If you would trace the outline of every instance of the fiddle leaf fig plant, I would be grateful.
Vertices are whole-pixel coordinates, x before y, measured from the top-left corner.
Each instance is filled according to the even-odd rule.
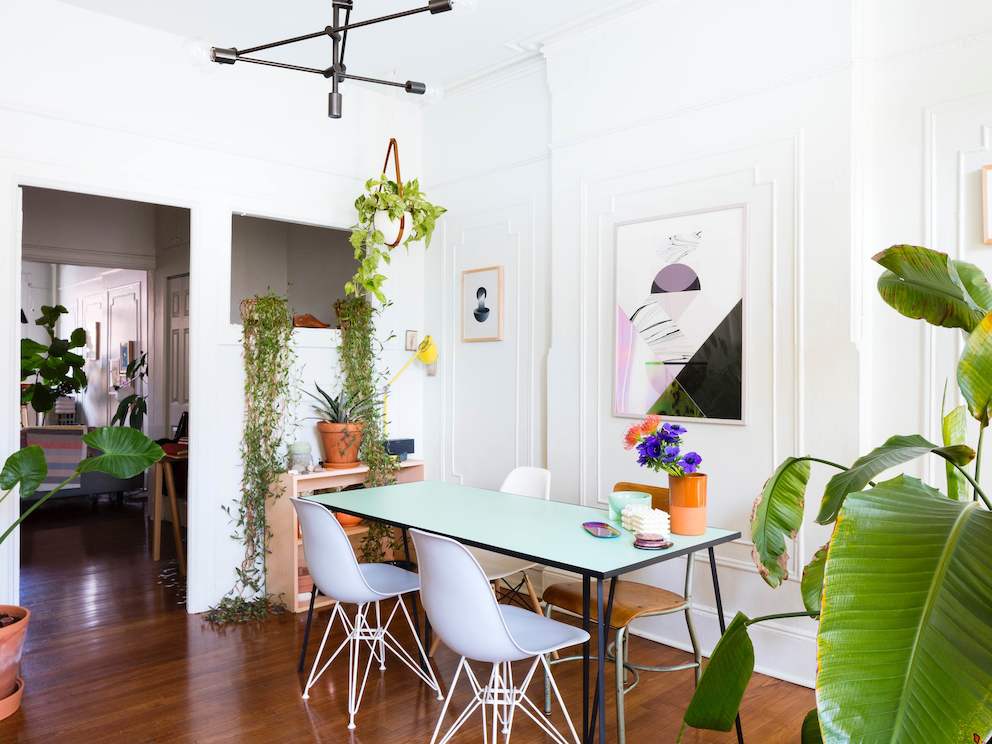
[[[755,664],[748,628],[769,620],[799,617],[817,618],[817,707],[802,721],[801,742],[835,744],[854,741],[955,743],[965,741],[986,742],[992,734],[992,567],[988,545],[992,542],[992,502],[980,485],[981,448],[992,411],[992,287],[977,267],[923,247],[896,245],[874,257],[885,270],[877,282],[882,299],[905,316],[968,334],[958,366],[957,382],[965,404],[942,414],[942,446],[919,435],[896,435],[848,466],[812,456],[790,457],[768,479],[756,501],[751,520],[754,559],[764,580],[775,589],[788,579],[788,547],[801,525],[812,462],[838,470],[825,486],[816,522],[835,526],[829,543],[818,550],[803,570],[800,587],[804,610],[750,618],[739,612],[713,652],[684,717],[680,740],[688,727],[730,731]],[[875,483],[884,472],[926,455],[942,457],[946,466],[947,494],[906,474]],[[977,452],[966,444],[968,411],[978,424]]]
[[[45,330],[49,338],[47,345],[28,338],[21,339],[21,382],[33,377],[33,381],[21,389],[21,405],[30,404],[35,411],[42,414],[51,411],[59,397],[78,392],[86,388],[87,378],[84,370],[85,358],[71,350],[86,346],[86,331],[80,327],[73,330],[69,339],[61,339],[56,334],[55,328],[61,316],[69,312],[63,305],[42,306],[42,315],[34,322]]]

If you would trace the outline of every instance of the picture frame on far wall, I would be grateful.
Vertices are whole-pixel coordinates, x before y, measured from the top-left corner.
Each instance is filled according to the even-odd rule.
[[[462,275],[461,310],[462,342],[484,342],[501,341],[503,337],[503,318],[504,274],[502,266],[492,266],[475,269],[463,270]]]
[[[981,173],[982,187],[982,205],[983,227],[983,244],[992,245],[992,163],[982,167]]]

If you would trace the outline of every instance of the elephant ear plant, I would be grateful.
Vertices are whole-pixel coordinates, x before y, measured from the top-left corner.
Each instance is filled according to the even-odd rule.
[[[0,536],[0,544],[32,513],[46,501],[83,473],[92,472],[102,472],[121,479],[131,478],[145,471],[163,456],[163,450],[139,431],[129,428],[103,427],[92,430],[83,436],[83,442],[89,447],[101,453],[82,460],[67,478],[39,498],[16,519]],[[0,473],[0,501],[6,498],[15,487],[19,487],[21,499],[31,499],[47,476],[48,470],[43,449],[35,444],[23,448],[8,457]]]
[[[882,299],[903,315],[967,334],[957,371],[958,386],[966,404],[944,415],[940,446],[918,435],[894,436],[849,466],[810,456],[787,458],[768,479],[755,503],[751,523],[755,562],[766,582],[774,588],[788,579],[788,543],[801,527],[811,463],[838,470],[825,486],[816,522],[834,526],[830,541],[815,553],[800,579],[803,610],[754,618],[738,613],[717,645],[686,712],[680,737],[688,727],[730,731],[755,664],[748,628],[765,620],[806,616],[819,619],[816,707],[807,714],[800,733],[802,743],[880,742],[932,744],[987,741],[992,733],[992,505],[980,484],[981,448],[992,408],[992,289],[979,268],[925,248],[898,244],[874,257],[885,270],[877,283]],[[922,456],[939,456],[946,463],[947,494],[904,474],[876,483],[878,476]],[[978,454],[965,444],[968,412],[978,422]]]

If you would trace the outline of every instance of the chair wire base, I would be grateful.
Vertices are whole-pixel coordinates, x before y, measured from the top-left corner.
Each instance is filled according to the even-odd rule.
[[[514,683],[512,666],[509,662],[493,663],[489,677],[484,685],[480,683],[465,657],[461,658],[457,667],[431,740],[431,744],[447,744],[478,708],[482,711],[483,744],[497,744],[499,735],[503,736],[504,744],[509,744],[515,712],[520,710],[535,723],[557,744],[579,744],[579,738],[565,706],[545,655],[538,655],[533,661],[519,687]],[[539,665],[542,668],[562,712],[572,738],[567,738],[550,723],[525,693]],[[463,671],[471,686],[473,693],[472,701],[458,716],[446,733],[439,739],[441,728],[457,683]]]
[[[349,660],[349,688],[348,693],[349,729],[355,729],[355,716],[359,709],[373,661],[378,661],[379,670],[385,670],[386,652],[390,652],[421,679],[429,688],[437,693],[437,699],[442,700],[441,689],[424,649],[402,597],[397,597],[395,605],[383,624],[379,601],[359,604],[353,621],[349,619],[340,602],[335,603],[302,695],[303,699],[309,699],[309,691],[347,645]],[[389,629],[392,622],[400,609],[416,643],[418,653],[422,663],[418,663],[400,644]],[[335,619],[339,619],[347,635],[321,667],[320,662]],[[363,646],[367,647],[369,652],[360,684],[359,679]],[[374,618],[369,617],[374,610]]]

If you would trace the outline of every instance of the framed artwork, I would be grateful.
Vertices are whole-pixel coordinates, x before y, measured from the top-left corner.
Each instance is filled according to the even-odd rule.
[[[984,244],[992,245],[992,164],[983,166],[981,171],[982,187],[983,238]]]
[[[120,363],[119,365],[122,372],[126,371],[129,363],[134,359],[135,351],[135,342],[133,341],[121,342],[119,349],[120,359]]]
[[[501,341],[503,336],[503,266],[493,266],[462,271],[462,341],[467,342]]]
[[[619,224],[616,228],[614,384],[613,411],[615,416],[639,418],[650,413],[678,419],[742,423],[744,419],[744,318],[747,218],[745,205],[734,205]]]

